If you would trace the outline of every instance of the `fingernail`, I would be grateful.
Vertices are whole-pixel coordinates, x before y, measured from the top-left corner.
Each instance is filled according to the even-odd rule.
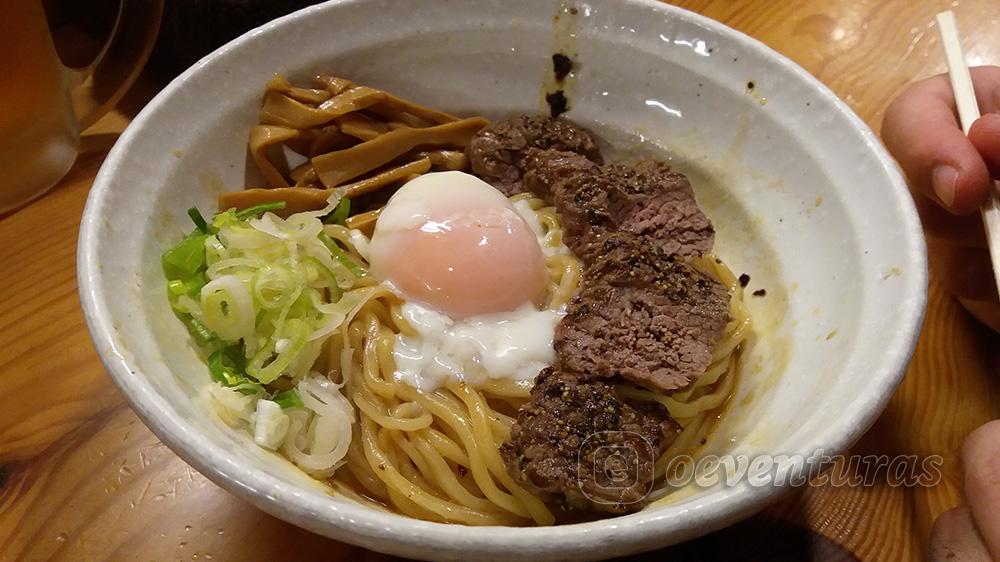
[[[956,169],[947,165],[941,165],[933,169],[932,176],[932,184],[935,193],[944,205],[951,207],[955,201],[956,193],[955,185],[958,177],[958,173]]]

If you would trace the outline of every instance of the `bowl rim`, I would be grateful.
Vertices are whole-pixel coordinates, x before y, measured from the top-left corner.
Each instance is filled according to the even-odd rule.
[[[476,530],[462,525],[430,522],[379,511],[360,504],[330,505],[326,498],[304,496],[293,486],[252,466],[234,464],[223,450],[203,437],[156,392],[138,367],[115,348],[113,320],[101,288],[99,228],[103,209],[118,169],[126,160],[132,140],[145,133],[144,126],[149,117],[162,109],[190,77],[210,67],[212,63],[275,29],[293,25],[320,12],[372,0],[333,0],[293,12],[237,37],[206,56],[171,81],[134,118],[109,153],[95,179],[82,216],[77,254],[79,294],[87,326],[104,365],[134,411],[162,442],[184,460],[221,487],[277,517],[323,535],[376,550],[411,556],[430,555],[410,550],[418,545],[429,546],[435,555],[467,556],[470,548],[499,557],[523,553],[544,543],[545,549],[529,551],[541,556],[576,554],[584,558],[602,554],[592,548],[605,545],[610,553],[623,554],[701,536],[747,517],[788,490],[788,486],[751,487],[744,481],[706,497],[701,503],[678,510],[668,507],[584,523],[547,527],[514,527],[492,526]],[[907,250],[901,266],[909,273],[902,291],[905,296],[897,312],[897,325],[871,378],[876,384],[852,408],[853,415],[840,417],[809,443],[832,453],[842,453],[875,422],[903,375],[920,333],[927,300],[926,246],[915,208],[898,167],[874,132],[828,87],[791,60],[748,35],[702,15],[654,0],[621,0],[625,3],[692,22],[713,34],[729,36],[742,47],[797,75],[865,140],[890,180],[894,199],[905,220],[900,227],[902,249]],[[678,525],[677,517],[694,517],[696,525]],[[811,475],[818,467],[807,460]]]

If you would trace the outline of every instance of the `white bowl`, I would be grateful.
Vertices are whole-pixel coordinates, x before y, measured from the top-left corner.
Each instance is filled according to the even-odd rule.
[[[218,190],[242,188],[247,171],[246,138],[256,118],[263,86],[276,71],[300,80],[318,71],[333,72],[451,112],[496,115],[543,111],[543,85],[550,82],[552,52],[567,51],[580,65],[568,93],[574,109],[567,116],[626,146],[640,139],[668,150],[677,166],[691,175],[699,199],[718,230],[717,252],[738,272],[752,275],[750,290],[766,288],[766,297],[747,297],[756,323],[756,338],[742,369],[737,393],[705,450],[719,453],[832,454],[844,451],[875,420],[900,379],[916,341],[926,299],[925,249],[917,217],[897,168],[869,128],[828,89],[796,65],[756,41],[709,19],[655,1],[587,0],[556,19],[559,0],[424,0],[418,4],[385,0],[345,0],[302,10],[244,35],[206,57],[175,80],[140,113],[112,150],[93,185],[83,219],[79,248],[79,280],[82,303],[94,342],[115,382],[147,425],[176,453],[215,482],[271,514],[321,534],[382,552],[431,559],[588,559],[636,552],[693,538],[746,517],[780,495],[782,485],[755,486],[743,479],[731,486],[689,487],[633,515],[553,528],[475,528],[424,522],[372,509],[334,495],[280,459],[255,446],[247,436],[226,429],[194,397],[209,378],[167,304],[159,254],[191,227],[184,210],[193,205],[212,210]]]

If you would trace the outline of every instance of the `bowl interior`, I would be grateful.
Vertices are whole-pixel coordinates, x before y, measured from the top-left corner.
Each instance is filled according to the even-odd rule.
[[[922,312],[926,277],[922,239],[901,178],[870,131],[830,93],[802,71],[755,42],[710,21],[664,5],[606,0],[572,6],[549,0],[422,2],[419,10],[388,0],[355,0],[312,8],[254,31],[203,60],[155,98],[120,140],[101,172],[88,204],[81,241],[81,283],[84,303],[99,351],[132,404],[161,438],[198,469],[272,513],[329,536],[411,556],[458,557],[474,552],[484,556],[593,556],[598,543],[604,556],[683,540],[735,520],[761,504],[774,491],[737,486],[687,489],[629,518],[573,525],[555,533],[531,529],[477,530],[422,523],[365,508],[335,496],[285,462],[220,424],[198,396],[209,378],[165,298],[158,256],[191,227],[184,210],[193,205],[211,213],[219,191],[240,189],[249,177],[246,137],[256,118],[264,85],[275,71],[302,82],[318,71],[334,73],[452,113],[498,116],[545,111],[544,93],[552,87],[550,54],[564,51],[578,64],[566,88],[572,108],[567,117],[594,130],[619,152],[653,152],[690,175],[699,201],[717,228],[717,252],[735,272],[751,275],[747,298],[755,325],[754,339],[743,363],[737,392],[704,451],[722,454],[837,452],[866,430],[897,383],[913,345]]]

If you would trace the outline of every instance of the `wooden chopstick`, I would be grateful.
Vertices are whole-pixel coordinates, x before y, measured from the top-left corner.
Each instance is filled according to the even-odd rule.
[[[973,123],[980,117],[980,113],[970,73],[965,61],[957,26],[953,12],[949,10],[937,14],[937,22],[946,58],[951,84],[963,130],[967,135]],[[983,222],[985,226],[997,289],[1000,293],[1000,202],[995,189],[991,189],[989,199],[981,210]]]

